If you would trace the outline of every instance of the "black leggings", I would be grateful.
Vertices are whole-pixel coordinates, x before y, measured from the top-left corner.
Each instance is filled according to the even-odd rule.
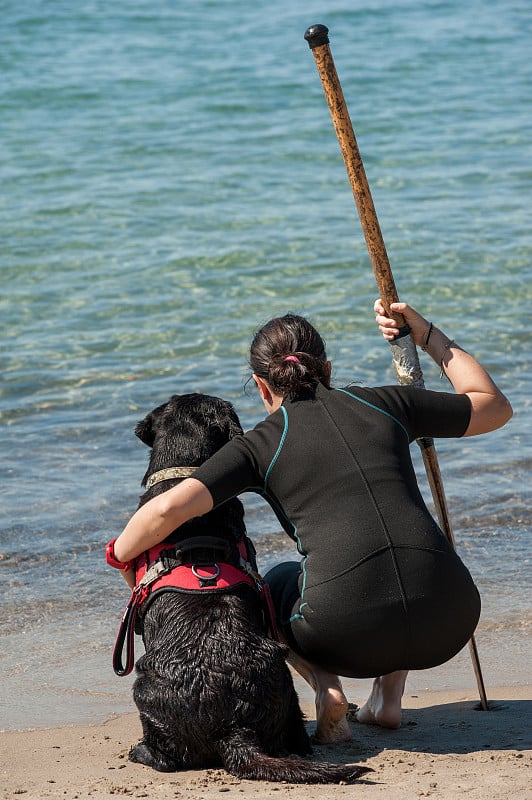
[[[397,590],[397,581],[387,571],[388,559],[378,557],[371,562],[372,582],[359,568],[322,585],[305,589],[305,602],[300,608],[301,565],[297,562],[283,562],[271,569],[264,577],[270,588],[279,627],[290,648],[308,661],[338,675],[362,678],[374,677],[402,669],[422,669],[434,667],[446,662],[460,651],[472,636],[480,615],[480,597],[468,571],[454,551],[448,552],[409,549],[396,552],[401,574],[401,591]]]

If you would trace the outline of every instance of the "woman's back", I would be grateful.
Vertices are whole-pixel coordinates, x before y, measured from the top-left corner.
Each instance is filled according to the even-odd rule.
[[[207,486],[216,504],[249,489],[260,493],[269,501],[286,531],[295,539],[303,557],[298,595],[284,612],[291,617],[296,646],[331,670],[356,677],[373,676],[376,663],[389,666],[390,671],[408,666],[422,668],[440,663],[441,651],[438,643],[444,641],[445,653],[458,651],[465,644],[479,617],[478,595],[469,574],[430,515],[417,486],[409,450],[410,442],[421,435],[460,436],[468,426],[470,407],[467,398],[400,387],[329,389],[320,384],[284,404],[253,430],[233,440],[196,473],[198,478]],[[452,643],[442,630],[451,603],[462,616],[463,628],[453,620]],[[376,628],[386,635],[378,638],[382,645],[359,647],[360,639]],[[442,600],[448,605],[442,616]]]

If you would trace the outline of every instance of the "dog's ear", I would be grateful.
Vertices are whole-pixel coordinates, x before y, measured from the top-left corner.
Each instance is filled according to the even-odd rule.
[[[238,435],[243,433],[243,430],[241,426],[240,421],[231,403],[227,401],[223,401],[225,413],[220,420],[220,426],[224,434],[227,438],[229,440]]]
[[[135,435],[145,444],[149,447],[153,447],[154,435],[151,423],[152,421],[152,414],[150,413],[142,420],[137,423],[135,427]]]
[[[151,448],[153,445],[155,438],[157,423],[168,404],[167,402],[152,411],[142,420],[138,422],[135,428],[135,435],[146,445]]]
[[[194,402],[194,409],[198,430],[210,430],[210,442],[215,451],[237,435],[242,434],[243,432],[239,419],[231,403],[221,398],[207,395],[198,395]]]
[[[236,413],[232,407],[231,412],[229,423],[229,438],[232,438],[240,434],[243,434],[243,430],[241,426],[240,421]]]

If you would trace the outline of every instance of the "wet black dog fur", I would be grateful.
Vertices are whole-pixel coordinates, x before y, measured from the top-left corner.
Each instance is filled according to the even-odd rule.
[[[227,593],[184,594],[170,591],[153,597],[141,622],[145,652],[136,663],[137,675],[133,691],[143,727],[143,740],[129,752],[129,759],[163,772],[221,766],[238,778],[297,783],[322,783],[351,782],[369,769],[363,767],[314,762],[304,759],[312,750],[286,658],[287,648],[267,637],[262,604],[258,592],[250,586],[241,586]],[[151,411],[136,427],[135,433],[152,451],[143,483],[156,471],[172,466],[198,466],[242,429],[231,403],[202,394],[173,395],[168,402]],[[239,541],[246,536],[243,506],[236,497],[202,517],[193,519],[174,532],[167,540],[175,543],[194,536],[214,535]],[[178,483],[175,479],[156,484],[140,498],[140,505]]]

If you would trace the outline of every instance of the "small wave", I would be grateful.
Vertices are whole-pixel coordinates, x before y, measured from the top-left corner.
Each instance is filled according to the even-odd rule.
[[[514,616],[510,614],[499,614],[493,619],[481,619],[478,628],[478,632],[498,632],[505,631],[510,632],[512,631],[526,633],[532,629],[532,613],[523,612],[523,614]]]

